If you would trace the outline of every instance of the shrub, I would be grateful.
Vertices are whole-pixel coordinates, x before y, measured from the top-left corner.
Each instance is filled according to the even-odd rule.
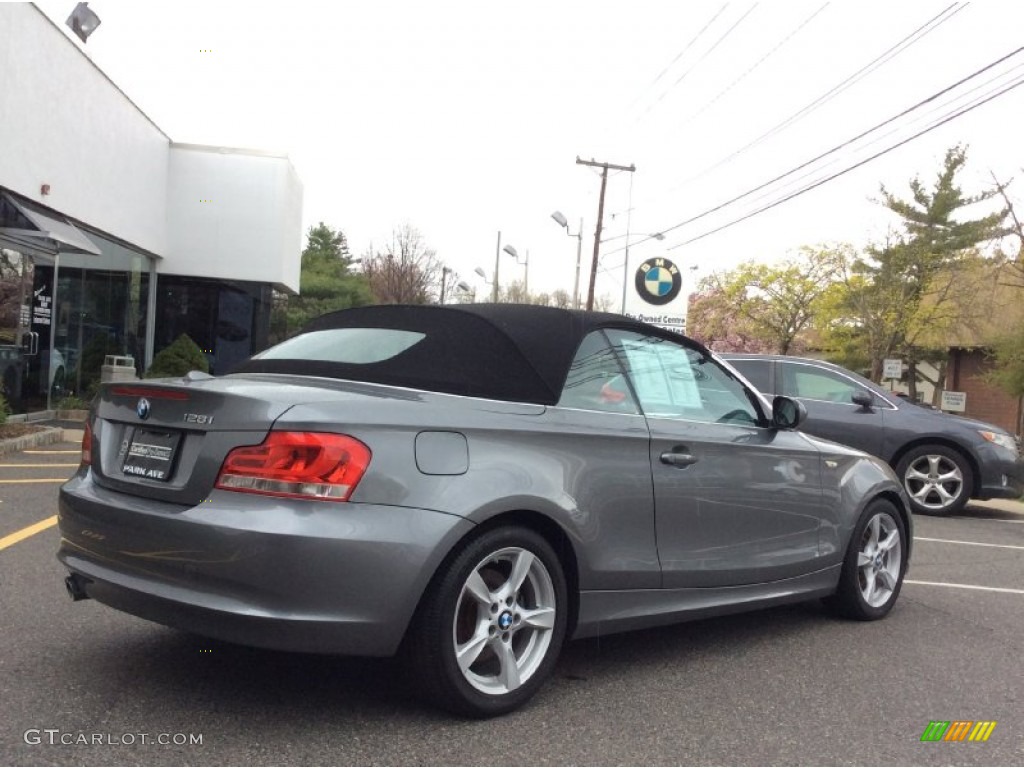
[[[209,373],[209,364],[203,352],[187,334],[182,334],[170,345],[162,350],[154,357],[152,365],[145,373],[145,378],[174,377],[181,377],[193,370],[199,370],[205,373]]]
[[[0,395],[0,424],[5,424],[11,411],[8,402],[1,392]]]
[[[70,395],[61,399],[57,404],[57,410],[88,410],[90,406],[89,401],[74,395]]]

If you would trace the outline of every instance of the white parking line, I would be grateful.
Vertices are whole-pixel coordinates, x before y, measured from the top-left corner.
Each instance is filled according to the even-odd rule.
[[[904,584],[933,586],[962,589],[1014,594],[1024,595],[1024,589],[1018,589],[991,587],[950,583],[921,581],[905,579]]]
[[[928,542],[986,547],[1011,549],[1016,550],[1024,550],[1024,546],[1014,545],[1005,545],[995,544],[943,539],[920,537],[915,536],[914,539],[915,542],[921,541]]]

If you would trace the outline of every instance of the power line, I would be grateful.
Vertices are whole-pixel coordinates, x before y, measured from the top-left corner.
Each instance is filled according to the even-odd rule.
[[[998,74],[963,93],[958,95],[901,125],[893,127],[859,147],[857,151],[861,151],[887,140],[892,136],[919,123],[929,122],[936,113],[945,112],[944,116],[949,114],[948,110],[952,107],[957,108],[957,102],[969,102],[969,97],[976,92],[989,87],[998,80],[1005,79],[1016,71],[1024,69],[1024,61],[1004,72]],[[827,168],[844,160],[840,157],[834,157],[822,166],[811,169],[787,182],[784,186],[793,186],[797,185],[809,177],[819,174]],[[752,199],[752,203],[778,194],[780,190],[764,191]]]
[[[706,31],[728,7],[729,3],[725,3],[675,57],[657,76],[634,101],[629,107],[631,111],[643,97],[649,89],[654,87],[661,79],[692,47],[703,35]]]
[[[671,246],[666,250],[673,250],[703,239],[795,198],[866,164],[892,151],[1006,93],[1024,84],[1024,76],[994,93],[983,98],[901,141],[869,157],[769,204],[753,211],[741,217],[675,245]]]
[[[699,179],[716,170],[757,145],[807,116],[924,38],[965,8],[967,4],[953,3],[861,68],[803,107],[729,155],[690,178],[671,191],[673,192]]]
[[[665,96],[673,90],[705,59],[726,39],[730,36],[735,29],[756,9],[759,3],[755,2],[732,26],[728,28],[724,34],[688,68],[679,77],[671,86],[661,93],[661,95],[651,104],[647,108],[637,119],[638,120],[645,116],[659,103],[663,100]]]
[[[799,165],[745,192],[670,227],[659,230],[662,235],[703,218],[735,203],[773,184],[842,149],[919,108],[935,100],[954,89],[1024,51],[1024,45],[947,87],[869,129]],[[648,237],[633,245],[638,245],[651,238]]]
[[[779,42],[744,72],[696,112],[680,124],[680,128],[688,124],[705,112],[738,84],[758,68],[770,57],[780,49],[815,18],[828,7],[829,2],[825,2],[822,6],[815,11],[792,30]]]

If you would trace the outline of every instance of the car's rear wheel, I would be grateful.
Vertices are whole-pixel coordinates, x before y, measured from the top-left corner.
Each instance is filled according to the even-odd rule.
[[[965,506],[970,497],[973,484],[973,475],[970,464],[959,452],[941,445],[925,445],[911,450],[900,461],[896,470],[903,483],[911,502],[913,512],[930,515],[948,515],[957,513]]]
[[[405,653],[423,693],[448,710],[475,717],[488,717],[506,713],[522,705],[538,691],[556,663],[566,633],[567,594],[566,581],[557,556],[546,540],[534,531],[519,527],[505,527],[488,530],[465,546],[436,576],[407,636]]]
[[[887,615],[895,603],[901,588],[907,565],[907,542],[904,522],[893,503],[884,499],[876,499],[866,508],[853,532],[843,564],[837,592],[825,601],[828,606],[841,615],[860,620],[877,620]]]

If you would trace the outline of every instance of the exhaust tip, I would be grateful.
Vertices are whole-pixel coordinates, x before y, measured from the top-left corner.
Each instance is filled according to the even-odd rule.
[[[64,581],[66,589],[70,598],[75,602],[88,599],[89,597],[85,590],[85,584],[88,582],[77,575],[73,574],[66,577]]]

